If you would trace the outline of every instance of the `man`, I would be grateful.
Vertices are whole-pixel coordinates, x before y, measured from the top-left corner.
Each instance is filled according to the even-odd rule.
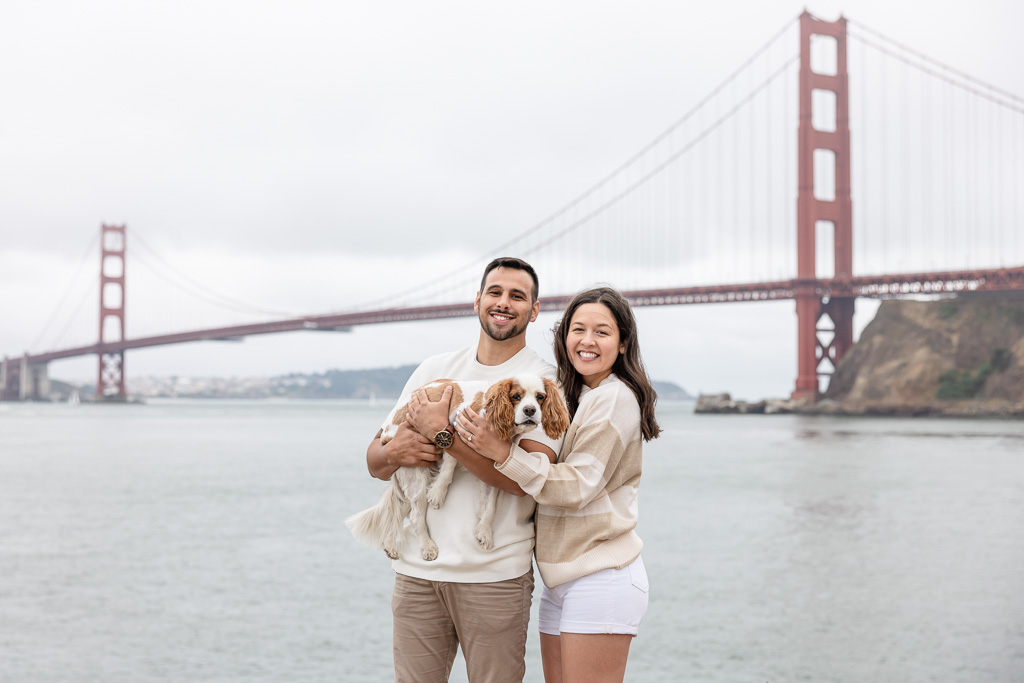
[[[392,563],[396,574],[393,599],[395,683],[442,683],[447,681],[460,643],[470,683],[521,683],[525,673],[525,649],[534,582],[532,568],[534,500],[459,436],[449,437],[449,388],[438,402],[430,402],[422,394],[415,396],[408,420],[387,445],[381,445],[379,431],[367,450],[367,465],[372,476],[386,481],[401,466],[431,466],[441,458],[441,446],[452,440],[446,450],[469,470],[458,469],[440,510],[427,509],[427,523],[440,551],[435,561],[424,561],[417,552],[418,544],[407,526],[400,558]],[[400,402],[408,400],[419,386],[438,378],[496,381],[525,371],[554,379],[556,370],[525,345],[525,332],[539,314],[538,279],[532,267],[521,259],[499,258],[487,265],[473,306],[482,326],[477,343],[462,350],[429,358],[416,369],[406,384]],[[500,490],[493,527],[494,548],[487,552],[474,539],[480,487],[478,479]],[[545,453],[553,461],[560,445],[537,429],[519,444],[531,451]],[[474,448],[510,448],[482,425],[484,432],[474,437]]]

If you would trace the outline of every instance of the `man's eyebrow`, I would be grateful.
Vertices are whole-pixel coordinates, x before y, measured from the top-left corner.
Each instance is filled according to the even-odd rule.
[[[504,289],[501,285],[497,284],[492,284],[487,288],[486,292],[497,291],[504,291]],[[527,291],[514,287],[509,289],[510,292],[519,294],[525,296],[527,295]]]

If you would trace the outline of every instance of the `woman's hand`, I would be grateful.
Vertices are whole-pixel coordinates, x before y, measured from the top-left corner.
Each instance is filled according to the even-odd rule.
[[[511,441],[498,438],[482,416],[470,407],[466,408],[458,414],[454,425],[457,433],[463,442],[480,455],[498,463],[502,463],[508,458],[511,448]]]

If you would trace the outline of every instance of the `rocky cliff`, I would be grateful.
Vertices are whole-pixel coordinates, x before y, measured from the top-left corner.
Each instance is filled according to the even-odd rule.
[[[1024,296],[1015,294],[998,296],[977,295],[937,301],[883,301],[874,319],[864,330],[859,340],[838,366],[825,396],[853,412],[866,412],[885,406],[894,408],[889,412],[901,412],[898,407],[925,407],[925,412],[976,414],[987,412],[1024,415]]]

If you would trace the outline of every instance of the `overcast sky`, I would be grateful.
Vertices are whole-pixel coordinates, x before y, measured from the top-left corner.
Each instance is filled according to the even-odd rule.
[[[800,2],[750,0],[728,3],[648,2],[268,2],[260,0],[199,2],[43,2],[5,2],[0,21],[0,318],[0,355],[18,355],[60,332],[64,318],[49,320],[58,303],[76,306],[77,292],[62,300],[76,271],[94,279],[99,256],[82,258],[102,222],[126,224],[166,261],[222,293],[272,309],[316,313],[341,309],[349,296],[399,281],[413,286],[440,264],[469,264],[517,231],[533,225],[632,154],[688,109],[804,8]],[[796,362],[793,303],[648,308],[638,311],[644,352],[652,375],[695,391],[728,391],[745,398],[786,395],[792,389]],[[301,333],[128,352],[126,367],[130,375],[263,375],[404,364],[475,341],[475,320],[361,327],[348,334]],[[989,83],[1024,95],[1024,3],[1008,0],[913,2],[906,0],[828,0],[807,7],[828,21],[840,13]],[[95,340],[95,300],[90,301],[62,347]],[[95,358],[53,363],[52,377],[90,380],[95,374]],[[530,343],[550,358],[552,314],[531,328]],[[152,314],[130,291],[128,317]],[[859,304],[858,326],[867,323],[875,304]]]

